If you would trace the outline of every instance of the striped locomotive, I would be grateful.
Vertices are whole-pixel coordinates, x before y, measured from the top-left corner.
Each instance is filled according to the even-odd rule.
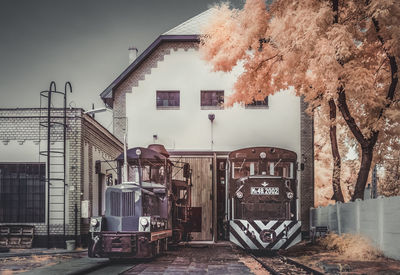
[[[297,182],[296,178],[297,156],[295,152],[283,149],[271,147],[255,147],[236,150],[230,153],[228,157],[226,173],[226,214],[229,231],[229,240],[240,247],[247,250],[272,250],[285,249],[301,241],[301,222],[297,220]]]

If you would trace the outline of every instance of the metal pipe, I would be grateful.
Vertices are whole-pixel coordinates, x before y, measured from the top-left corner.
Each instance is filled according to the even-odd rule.
[[[127,134],[128,128],[127,130],[128,125],[127,123],[127,119],[126,117],[125,124],[124,142],[124,155],[123,172],[123,182],[128,182],[128,166],[127,161],[128,163],[127,156]]]
[[[64,105],[63,130],[63,174],[64,178],[63,183],[64,183],[63,194],[63,232],[64,240],[65,242],[66,230],[66,191],[65,189],[67,185],[66,182],[66,144],[67,124],[67,112],[66,114],[67,106],[67,89],[69,86],[69,90],[72,94],[72,87],[70,82],[66,82],[65,84],[64,95]]]
[[[121,181],[125,182],[128,182],[128,172],[127,159],[126,136],[126,132],[124,135],[124,155],[123,172],[123,180]]]
[[[78,227],[77,222],[78,224],[78,207],[76,203],[75,204],[74,208],[75,220],[75,240],[77,244]]]
[[[47,171],[47,247],[50,248],[50,155],[51,147],[50,149],[51,144],[50,140],[51,134],[51,103],[52,89],[53,85],[56,92],[56,85],[54,81],[52,81],[48,92],[48,103],[47,112],[48,110],[47,117],[48,121],[47,122]]]

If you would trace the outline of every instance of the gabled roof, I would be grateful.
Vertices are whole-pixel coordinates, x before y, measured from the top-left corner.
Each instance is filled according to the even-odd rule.
[[[161,35],[143,52],[109,85],[100,95],[102,99],[108,106],[113,107],[113,93],[118,86],[134,71],[141,65],[146,58],[152,54],[161,43],[166,42],[199,42],[199,37],[201,29],[207,22],[210,18],[213,12],[213,9],[209,9],[198,15],[193,17],[174,28],[168,31]]]
[[[209,9],[193,17],[172,29],[162,34],[165,35],[200,35],[201,33],[201,28],[205,26],[205,24],[210,21],[209,20],[215,11],[214,7]]]

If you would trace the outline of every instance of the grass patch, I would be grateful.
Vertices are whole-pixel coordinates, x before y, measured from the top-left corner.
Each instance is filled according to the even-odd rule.
[[[324,238],[320,239],[320,244],[328,250],[334,251],[338,253],[349,260],[373,260],[378,258],[382,256],[382,252],[378,249],[374,247],[369,239],[361,235],[350,234],[346,234],[338,235],[334,233],[330,233]]]

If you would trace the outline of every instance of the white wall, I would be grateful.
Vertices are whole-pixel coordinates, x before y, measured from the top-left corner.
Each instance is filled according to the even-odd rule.
[[[191,48],[187,51],[180,49],[177,51],[171,50],[171,54],[165,56],[163,61],[158,62],[158,66],[145,76],[145,80],[139,81],[139,86],[133,88],[132,93],[126,93],[126,106],[128,121],[128,147],[145,146],[153,142],[153,134],[159,135],[156,143],[162,143],[167,149],[180,150],[196,150],[207,151],[211,150],[211,124],[208,118],[208,114],[215,113],[214,128],[214,151],[230,151],[244,147],[257,146],[275,146],[295,151],[300,158],[300,99],[288,91],[277,94],[269,98],[269,107],[265,109],[249,109],[239,106],[223,110],[200,110],[200,90],[225,90],[225,98],[233,93],[232,89],[238,70],[233,74],[221,73],[212,73],[210,67],[200,57],[199,52]],[[156,90],[180,90],[180,110],[156,110]]]
[[[34,143],[32,140],[27,140],[21,145],[15,140],[10,140],[8,144],[4,146],[3,142],[0,142],[0,162],[39,162],[39,145]],[[41,147],[42,151],[46,149],[45,145],[42,143]],[[45,159],[41,159],[42,163],[47,161]]]

